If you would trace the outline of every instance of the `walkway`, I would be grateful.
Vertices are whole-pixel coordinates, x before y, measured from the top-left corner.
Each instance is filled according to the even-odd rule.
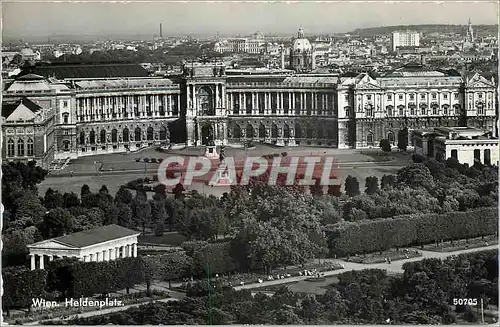
[[[490,246],[452,252],[435,252],[419,250],[423,256],[395,261],[390,263],[366,264],[347,262],[337,259],[323,259],[323,261],[327,261],[341,263],[344,265],[344,269],[340,269],[332,271],[324,272],[325,277],[337,275],[341,274],[347,271],[370,269],[382,269],[394,273],[403,273],[402,266],[408,262],[414,262],[432,258],[443,259],[465,253],[470,253],[498,249],[499,245],[492,245]],[[161,299],[118,307],[114,307],[95,311],[91,311],[75,315],[71,315],[69,319],[77,317],[90,317],[117,312],[149,303],[158,302],[167,302],[179,300],[182,296],[180,292],[175,292],[174,298]],[[267,281],[260,283],[255,283],[234,287],[235,290],[252,289],[301,281],[310,278],[310,276],[298,276],[279,280]],[[159,283],[158,288],[166,290],[168,283]],[[172,283],[171,287],[178,287],[184,283]],[[27,325],[38,325],[40,321],[28,323]],[[145,288],[141,285],[137,285],[136,289],[140,289]],[[152,289],[156,288],[152,284]],[[60,318],[55,320],[65,320]],[[166,284],[164,287],[159,285]]]
[[[342,263],[345,268],[333,271],[324,272],[325,277],[337,275],[341,274],[347,271],[370,269],[381,269],[386,270],[391,273],[404,273],[402,266],[408,262],[414,262],[432,258],[443,259],[460,254],[478,252],[488,250],[499,249],[498,244],[485,247],[477,248],[452,252],[435,252],[419,250],[422,254],[422,256],[406,259],[391,262],[390,264],[386,263],[368,264],[348,262],[336,259],[324,259],[322,260],[328,262]],[[260,283],[256,283],[234,287],[236,290],[251,289],[269,286],[284,284],[301,281],[310,278],[310,276],[298,276],[279,280],[267,281]]]

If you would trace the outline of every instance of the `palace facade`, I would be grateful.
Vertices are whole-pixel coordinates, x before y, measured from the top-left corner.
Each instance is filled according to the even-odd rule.
[[[226,69],[222,63],[190,63],[184,65],[182,73],[168,78],[149,77],[138,65],[50,66],[34,68],[27,74],[4,83],[2,110],[2,158],[9,160],[20,159],[47,162],[57,159],[73,159],[81,156],[132,151],[152,145],[183,144],[190,146],[201,146],[212,140],[218,145],[240,144],[248,141],[287,146],[300,144],[341,148],[358,148],[376,146],[381,139],[387,138],[395,145],[400,129],[409,128],[409,143],[412,130],[441,126],[470,126],[490,131],[497,135],[497,98],[495,82],[487,79],[477,73],[464,75],[428,70],[422,67],[408,66],[376,79],[366,74],[350,77],[327,74],[298,73],[290,70],[249,69],[245,70]]]

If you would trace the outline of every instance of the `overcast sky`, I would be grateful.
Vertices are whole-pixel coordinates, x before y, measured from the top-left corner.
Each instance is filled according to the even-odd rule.
[[[90,3],[50,2],[24,2],[11,0],[10,2],[3,1],[3,38],[44,37],[52,35],[85,35],[108,36],[131,35],[159,35],[159,24],[163,23],[163,35],[175,35],[196,34],[215,35],[218,31],[222,34],[247,34],[260,31],[266,34],[294,34],[301,25],[306,33],[326,33],[347,32],[357,28],[396,25],[423,24],[466,24],[470,16],[473,24],[497,24],[498,6],[496,1],[486,2],[429,2],[425,3],[410,1],[396,3],[370,2],[313,2],[277,3],[227,2],[223,3],[195,2],[155,2],[137,1],[125,3],[94,2]]]

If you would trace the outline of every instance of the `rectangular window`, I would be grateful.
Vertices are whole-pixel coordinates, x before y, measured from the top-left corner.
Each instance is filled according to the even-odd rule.
[[[387,100],[390,101],[392,101],[392,95],[390,94],[387,95]]]
[[[446,93],[443,94],[443,99],[448,99],[448,94]]]
[[[409,94],[410,100],[414,100],[414,94],[410,94],[410,96]]]
[[[459,93],[454,93],[454,99],[457,100],[459,99]]]
[[[435,93],[432,94],[432,99],[436,99],[437,98],[437,94]]]
[[[425,100],[426,96],[425,94],[420,94],[420,98],[423,100]]]
[[[404,98],[402,94],[399,95],[399,100],[403,100],[403,98]]]
[[[368,95],[366,96],[368,101],[372,100],[371,99],[371,95]]]
[[[66,108],[67,108],[68,105],[68,101],[64,100],[66,101],[63,101],[63,107]]]

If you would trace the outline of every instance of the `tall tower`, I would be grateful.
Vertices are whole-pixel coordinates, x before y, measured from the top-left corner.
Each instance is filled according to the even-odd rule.
[[[473,28],[471,23],[471,19],[469,18],[468,24],[467,35],[467,41],[473,43],[474,43],[474,33]]]
[[[162,25],[160,22],[160,38],[162,38]]]

